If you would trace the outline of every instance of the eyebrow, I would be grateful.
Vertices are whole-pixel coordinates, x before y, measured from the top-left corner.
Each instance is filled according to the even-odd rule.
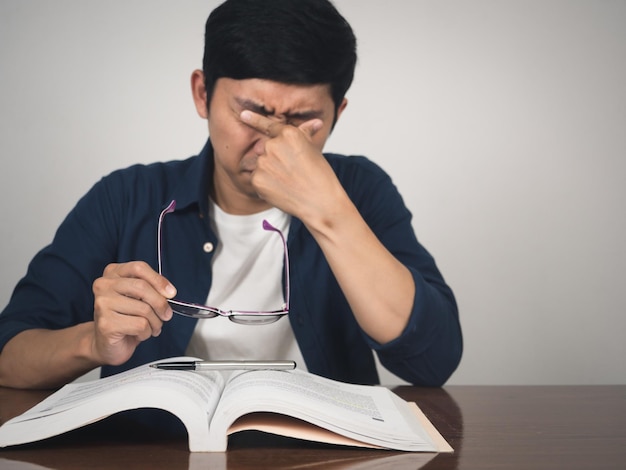
[[[239,106],[246,110],[247,110],[266,116],[270,116],[274,114],[275,110],[268,108],[264,105],[251,99],[240,98],[236,97],[235,100]],[[303,110],[305,111],[287,113],[284,115],[287,120],[299,120],[306,121],[317,118],[321,118],[323,115],[323,111],[314,109],[310,110]]]

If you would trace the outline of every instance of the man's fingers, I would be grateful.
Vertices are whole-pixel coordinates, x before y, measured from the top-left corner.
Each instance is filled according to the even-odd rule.
[[[102,312],[109,310],[119,313],[130,315],[134,314],[147,317],[153,315],[162,320],[166,321],[170,319],[172,315],[171,308],[163,296],[154,290],[154,289],[149,283],[142,279],[136,278],[103,278],[95,279],[93,286],[93,290],[95,297],[95,309]]]
[[[281,130],[286,125],[284,124],[248,110],[243,110],[240,116],[241,120],[249,126],[271,138],[278,136]]]
[[[313,137],[323,126],[323,120],[315,118],[305,122],[299,126],[299,129],[307,133],[308,137]]]
[[[121,264],[111,265],[105,271],[105,276],[110,275],[117,277],[142,279],[153,287],[160,294],[167,298],[173,298],[176,294],[176,288],[164,277],[156,272],[145,262],[138,261]]]
[[[163,322],[159,317],[155,315],[151,307],[142,301],[130,298],[126,298],[122,301],[119,298],[115,299],[100,299],[96,301],[96,312],[114,312],[116,315],[97,315],[95,319],[101,332],[106,336],[115,335],[133,336],[137,337],[140,341],[144,341],[150,337],[160,335],[163,326]],[[119,315],[124,316],[124,321],[120,322]]]
[[[166,321],[172,318],[172,311],[165,298],[173,298],[176,294],[176,290],[168,280],[153,270],[147,263],[140,261],[136,261],[127,263],[107,265],[103,276],[94,282],[93,290],[97,300],[119,296],[118,301],[127,301],[134,299],[144,303],[143,308],[151,310],[160,320]],[[137,314],[146,316],[148,314],[139,309]],[[132,312],[132,308],[127,311]],[[129,302],[129,306],[133,304]]]
[[[268,118],[267,117],[248,110],[243,110],[240,116],[241,120],[249,126],[271,138],[279,136],[281,132],[288,124]],[[298,128],[307,134],[308,137],[311,137],[323,127],[323,122],[321,119],[315,118],[307,121],[299,125]]]

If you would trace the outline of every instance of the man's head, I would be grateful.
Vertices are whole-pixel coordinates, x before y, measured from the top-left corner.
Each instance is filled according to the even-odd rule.
[[[329,85],[331,95],[337,111],[352,82],[356,63],[356,39],[350,26],[328,0],[228,0],[212,11],[206,23],[203,69],[208,104],[211,99],[216,82],[221,77],[237,79],[259,78],[282,83],[307,85],[322,84]]]

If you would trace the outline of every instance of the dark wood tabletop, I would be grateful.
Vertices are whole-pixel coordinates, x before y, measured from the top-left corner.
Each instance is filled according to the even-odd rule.
[[[407,401],[415,401],[455,450],[454,454],[422,454],[348,448],[311,443],[253,432],[231,436],[227,453],[189,453],[184,437],[168,437],[158,430],[133,427],[120,414],[89,426],[42,442],[0,450],[0,468],[13,470],[62,469],[240,469],[264,468],[279,469],[429,469],[626,469],[626,386],[450,386],[442,388],[426,388],[403,386],[392,389]],[[51,393],[0,388],[0,424],[24,411]]]

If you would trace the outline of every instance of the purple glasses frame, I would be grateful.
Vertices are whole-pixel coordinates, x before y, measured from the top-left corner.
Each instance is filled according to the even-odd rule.
[[[264,230],[276,232],[281,238],[284,250],[285,303],[281,309],[273,311],[254,311],[232,310],[223,310],[215,307],[183,301],[175,299],[168,299],[168,302],[175,313],[188,317],[201,319],[212,318],[219,316],[227,317],[232,321],[239,324],[247,324],[260,325],[273,323],[289,313],[290,286],[289,263],[288,251],[286,241],[282,232],[264,219],[262,225]],[[162,275],[162,226],[165,215],[174,211],[176,206],[176,201],[172,200],[168,206],[162,211],[159,217],[157,231],[158,269],[158,273]]]

